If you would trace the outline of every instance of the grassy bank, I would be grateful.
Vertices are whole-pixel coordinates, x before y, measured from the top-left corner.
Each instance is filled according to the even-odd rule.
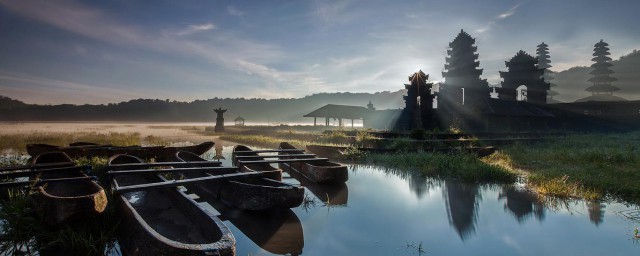
[[[114,132],[105,134],[93,132],[71,132],[67,133],[57,132],[38,132],[29,134],[0,134],[0,149],[11,149],[17,152],[22,153],[26,152],[26,144],[41,143],[62,146],[68,145],[69,143],[79,141],[103,144],[110,144],[118,146],[143,145],[165,145],[167,142],[162,138],[154,136],[150,136],[142,137],[140,133],[136,132],[126,133],[120,133]]]
[[[568,197],[577,197],[589,199],[596,199],[610,195],[634,202],[640,202],[640,132],[619,134],[576,134],[570,135],[563,139],[549,140],[533,145],[513,145],[502,148],[499,153],[482,160],[487,163],[498,165],[511,170],[519,170],[525,172],[529,184],[541,193],[557,196]]]
[[[427,175],[469,181],[492,182],[512,182],[520,177],[534,190],[540,194],[566,198],[602,199],[610,195],[635,203],[640,202],[640,132],[619,134],[570,134],[565,137],[550,139],[531,145],[517,144],[502,146],[497,153],[480,159],[470,155],[455,155],[420,153],[406,153],[387,155],[363,154],[359,152],[350,152],[359,161],[391,168],[420,172]],[[252,145],[275,148],[282,141],[289,141],[297,147],[303,147],[309,144],[331,145],[345,145],[338,131],[333,134],[301,139],[288,139],[287,134],[251,135],[227,135],[220,137],[226,140]]]
[[[104,255],[115,249],[116,232],[119,222],[115,201],[107,192],[109,203],[103,214],[98,217],[80,221],[76,221],[60,227],[50,227],[44,224],[46,218],[37,209],[37,203],[32,191],[14,189],[7,200],[0,200],[0,255],[34,255],[38,253],[48,253],[55,255],[62,253],[72,255]],[[106,176],[104,170],[107,158],[94,158],[90,159],[82,158],[75,161],[79,165],[89,165],[93,166],[94,175],[98,176],[102,184],[106,184]],[[7,164],[5,159],[0,164]]]
[[[469,182],[492,182],[511,183],[516,181],[518,177],[518,173],[512,170],[498,165],[494,165],[483,162],[474,155],[466,154],[452,155],[433,153],[421,153],[382,154],[370,154],[364,156],[363,160],[368,163],[378,165],[385,167],[409,171],[416,171],[429,176],[458,179]]]

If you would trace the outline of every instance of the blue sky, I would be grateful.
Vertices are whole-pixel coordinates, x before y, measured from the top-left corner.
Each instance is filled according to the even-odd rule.
[[[493,84],[500,82],[498,72],[505,69],[504,62],[521,49],[535,55],[535,46],[544,41],[550,46],[552,70],[559,71],[578,65],[589,65],[594,43],[602,39],[609,42],[613,59],[640,48],[639,1],[554,0],[524,1],[499,0],[355,1],[195,1],[173,0],[141,1],[116,0],[106,1],[58,1],[0,0],[0,94],[30,103],[47,104],[102,104],[140,98],[155,98],[187,101],[217,97],[272,98],[300,97],[321,92],[364,92],[393,91],[403,88],[407,76],[419,69],[430,75],[431,80],[440,82],[448,44],[462,28],[476,38],[483,76]]]

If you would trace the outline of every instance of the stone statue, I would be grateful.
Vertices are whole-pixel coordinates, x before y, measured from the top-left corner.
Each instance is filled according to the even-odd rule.
[[[223,114],[227,111],[226,109],[219,108],[213,110],[217,113],[216,122],[216,123],[214,131],[217,132],[224,132],[224,121]]]

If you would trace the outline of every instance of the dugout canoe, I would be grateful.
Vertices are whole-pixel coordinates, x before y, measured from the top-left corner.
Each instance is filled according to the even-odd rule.
[[[258,156],[258,153],[256,153],[250,148],[244,145],[235,145],[232,151],[232,163],[237,166],[240,166],[241,171],[253,172],[268,171],[280,171],[280,175],[274,175],[274,177],[269,177],[275,180],[281,181],[282,177],[281,172],[283,171],[279,168],[273,167],[271,164],[267,163],[242,164],[235,158],[238,156]],[[261,160],[259,159],[252,159],[255,160]]]
[[[301,205],[304,198],[304,188],[300,186],[288,184],[283,182],[267,178],[254,178],[250,179],[223,181],[215,181],[191,184],[186,186],[188,190],[192,191],[202,198],[209,200],[219,200],[231,207],[248,210],[257,211],[278,208],[292,208]],[[200,162],[207,160],[193,153],[185,151],[178,151],[175,156],[179,161],[190,162]],[[181,174],[189,179],[209,176],[217,174],[213,172],[205,173],[190,172]]]
[[[81,219],[93,218],[102,213],[106,208],[108,201],[105,191],[96,181],[89,179],[74,179],[61,182],[47,182],[38,184],[36,188],[37,192],[36,197],[38,210],[42,212],[45,217],[45,222],[49,225],[58,225]],[[70,167],[63,167],[63,168],[44,170],[37,176],[35,182],[39,180],[47,180],[71,178],[89,178],[85,172],[81,169]],[[64,152],[48,152],[36,156],[32,160],[32,165],[55,163],[63,163],[72,161]]]
[[[204,209],[180,189],[172,187],[173,188],[158,188],[118,194],[118,208],[122,221],[119,226],[119,246],[125,255],[235,255],[235,238],[231,232],[220,219]],[[133,174],[116,176],[113,180],[113,184],[117,186],[123,186],[167,181],[157,174]],[[110,158],[108,164],[112,166],[120,164],[139,163],[144,162],[139,158],[128,155],[115,155]]]
[[[302,162],[280,163],[280,168],[286,171],[292,171],[297,172],[311,181],[315,183],[345,183],[348,179],[348,170],[347,166],[331,161],[319,161],[315,162]],[[279,146],[280,149],[298,149],[286,142],[282,142]],[[291,154],[286,152],[281,152],[278,154],[282,155]]]
[[[68,146],[60,146],[45,144],[27,144],[26,148],[29,155],[34,156],[45,152],[60,151],[65,153],[72,158],[87,157],[110,157],[114,155],[123,154],[132,155],[144,159],[149,159],[153,158],[163,160],[172,159],[177,151],[186,151],[201,155],[209,151],[214,146],[214,142],[207,141],[196,145],[171,147],[163,146],[141,146],[137,145],[129,146],[120,146],[106,145],[84,142],[76,142],[72,143]]]

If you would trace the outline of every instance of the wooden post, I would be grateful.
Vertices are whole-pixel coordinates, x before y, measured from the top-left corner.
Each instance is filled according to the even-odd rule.
[[[314,117],[314,127],[317,126],[317,117]]]
[[[339,127],[343,127],[343,123],[342,118],[339,118]]]
[[[326,117],[325,124],[325,126],[329,126],[329,117]]]
[[[354,127],[354,119],[351,119],[351,125],[353,129]]]

